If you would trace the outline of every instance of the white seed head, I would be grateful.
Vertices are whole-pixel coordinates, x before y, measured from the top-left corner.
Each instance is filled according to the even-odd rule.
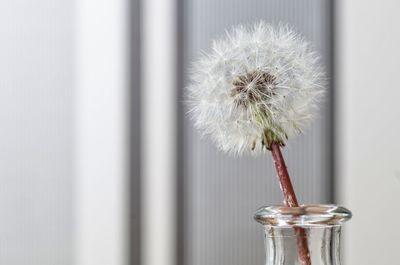
[[[283,145],[290,136],[300,133],[304,127],[312,118],[324,90],[325,82],[324,74],[319,64],[319,57],[311,50],[308,42],[304,41],[302,37],[294,32],[287,26],[281,25],[275,28],[261,21],[250,28],[239,26],[227,32],[224,38],[213,42],[210,53],[204,54],[193,66],[190,76],[190,83],[187,88],[187,101],[190,107],[189,113],[195,122],[195,126],[204,134],[210,136],[220,149],[229,153],[238,154],[248,151],[259,154],[273,142]]]

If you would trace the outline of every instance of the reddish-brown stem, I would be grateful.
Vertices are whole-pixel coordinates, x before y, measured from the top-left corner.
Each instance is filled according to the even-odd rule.
[[[286,165],[283,157],[281,152],[279,143],[274,142],[270,144],[270,148],[273,158],[274,163],[278,176],[280,184],[284,197],[284,204],[289,207],[298,207],[299,205],[292,185]],[[305,231],[303,228],[294,228],[297,236],[297,242],[299,259],[302,265],[311,265],[311,262],[308,247],[307,239]]]

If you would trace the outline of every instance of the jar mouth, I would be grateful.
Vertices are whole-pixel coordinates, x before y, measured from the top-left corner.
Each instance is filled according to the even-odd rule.
[[[272,206],[263,207],[257,210],[254,217],[255,220],[263,225],[276,227],[305,226],[331,226],[340,225],[352,217],[352,212],[343,207],[335,205],[311,204],[306,205],[302,205],[298,207]]]

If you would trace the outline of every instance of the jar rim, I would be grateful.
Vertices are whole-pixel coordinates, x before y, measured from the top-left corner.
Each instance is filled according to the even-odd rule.
[[[262,207],[258,209],[254,216],[255,221],[267,226],[280,227],[303,226],[330,226],[341,225],[352,217],[351,211],[341,206],[330,204],[309,204],[305,205],[302,205],[298,207],[294,207],[278,206],[280,205]]]

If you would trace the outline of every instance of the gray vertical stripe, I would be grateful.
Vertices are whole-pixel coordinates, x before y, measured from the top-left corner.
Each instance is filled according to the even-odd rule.
[[[131,50],[130,59],[130,103],[130,115],[129,119],[130,123],[130,171],[130,210],[129,217],[130,231],[129,264],[140,264],[141,258],[141,221],[140,212],[141,214],[141,167],[141,141],[140,126],[137,125],[141,123],[141,94],[140,85],[141,81],[140,77],[141,73],[141,58],[140,54],[141,49],[140,44],[140,22],[141,18],[140,14],[141,0],[132,0],[130,3],[130,26],[131,30],[130,43]]]
[[[181,137],[181,171],[184,184],[182,188],[183,228],[184,264],[196,265],[247,264],[263,264],[263,245],[261,228],[251,219],[254,212],[259,206],[280,203],[282,199],[270,156],[233,158],[220,153],[207,139],[202,139],[189,120],[182,116]],[[328,69],[330,65],[330,2],[326,0],[322,1],[259,0],[255,1],[225,0],[216,1],[210,0],[197,1],[189,0],[184,2],[182,31],[183,51],[183,68],[187,69],[190,62],[197,58],[201,50],[206,50],[210,45],[211,40],[221,35],[225,29],[239,23],[252,23],[261,19],[271,23],[285,22],[291,25],[309,39],[322,55],[324,63]],[[330,132],[329,95],[320,115],[304,135],[290,141],[284,151],[287,161],[300,202],[305,203],[324,203],[330,201]]]

